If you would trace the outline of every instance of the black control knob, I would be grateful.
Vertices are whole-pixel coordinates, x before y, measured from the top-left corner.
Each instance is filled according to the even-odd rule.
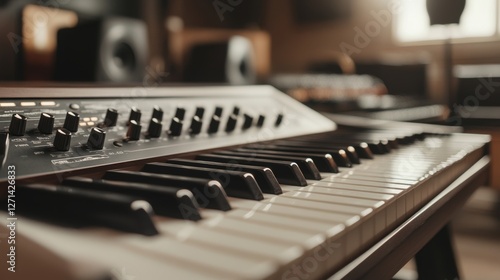
[[[266,117],[263,115],[259,115],[259,117],[257,121],[257,127],[263,127]]]
[[[233,132],[236,126],[238,117],[235,115],[230,115],[228,119],[226,125],[225,131],[229,133],[229,132]]]
[[[209,125],[208,132],[210,134],[218,133],[216,132],[218,131],[220,124],[220,117],[216,115],[214,115],[211,120]]]
[[[164,114],[163,110],[158,106],[154,106],[152,116],[152,117],[150,118],[155,119],[160,122],[162,122],[163,118],[163,114]]]
[[[244,122],[242,128],[244,130],[248,129],[252,126],[253,122],[253,117],[247,114],[244,114]]]
[[[77,132],[80,118],[78,113],[72,112],[67,112],[64,123],[63,128],[71,132]]]
[[[175,116],[172,120],[168,133],[169,136],[173,137],[177,137],[181,135],[183,124],[181,120],[176,117]]]
[[[46,113],[41,113],[40,120],[39,119],[38,129],[41,133],[46,134],[51,134],[54,126],[54,121],[55,119],[53,115]]]
[[[180,107],[179,107],[176,109],[175,116],[173,117],[177,118],[181,121],[183,121],[185,116],[186,110],[184,108]]]
[[[221,117],[223,112],[223,108],[221,107],[216,107],[214,113],[214,115],[219,117],[219,118]]]
[[[104,123],[105,126],[110,127],[116,126],[118,118],[118,114],[119,115],[117,110],[112,108],[108,108],[105,116]]]
[[[138,123],[140,123],[141,118],[142,114],[140,109],[133,107],[132,106],[129,117],[128,123],[129,125],[131,121],[134,120]]]
[[[60,128],[62,129],[57,129],[56,134],[54,140],[54,147],[59,151],[67,151],[70,149],[71,139],[71,132],[64,128]]]
[[[198,115],[194,115],[196,116],[193,116],[190,127],[190,134],[195,135],[199,134],[201,132],[202,124],[203,124],[199,116]]]
[[[87,146],[93,149],[97,149],[98,150],[103,149],[105,141],[106,132],[99,128],[95,127],[93,128],[92,128],[87,142]]]
[[[126,135],[127,139],[135,141],[135,140],[139,140],[140,138],[142,126],[136,121],[135,120],[131,120]]]
[[[200,120],[203,119],[204,113],[205,113],[205,109],[202,107],[197,107],[195,112],[195,116],[198,116]]]
[[[152,138],[157,138],[161,136],[162,130],[162,126],[161,121],[155,118],[152,118],[149,124],[148,131],[148,136]]]
[[[275,122],[275,126],[277,127],[281,125],[284,117],[284,115],[280,113],[279,115],[278,113],[278,115]]]
[[[27,117],[24,116],[19,114],[13,114],[11,120],[9,128],[9,133],[15,136],[22,136],[25,134],[27,121]]]
[[[238,116],[240,112],[240,108],[237,106],[236,105],[233,109],[233,110],[232,114]]]

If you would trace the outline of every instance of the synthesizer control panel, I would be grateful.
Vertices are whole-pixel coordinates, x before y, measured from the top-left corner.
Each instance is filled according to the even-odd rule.
[[[239,87],[208,86],[204,87],[174,87],[149,89],[109,88],[0,88],[0,154],[2,165],[0,177],[0,183],[7,181],[7,166],[16,166],[16,175],[18,179],[42,176],[59,176],[66,172],[140,160],[215,148],[323,132],[335,129],[335,124],[326,118],[269,86],[245,86]]]

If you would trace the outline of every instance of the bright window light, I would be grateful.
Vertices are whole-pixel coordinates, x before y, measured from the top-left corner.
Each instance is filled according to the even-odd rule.
[[[442,25],[430,26],[430,20],[426,8],[426,0],[401,0],[401,5],[399,11],[395,16],[395,35],[397,40],[403,42],[408,42],[434,40],[453,38],[468,38],[487,37],[495,35],[498,23],[497,14],[498,13],[497,0],[468,0],[459,25],[455,25],[451,27]]]

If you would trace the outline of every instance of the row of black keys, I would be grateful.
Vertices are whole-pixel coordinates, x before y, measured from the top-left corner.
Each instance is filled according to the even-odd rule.
[[[198,207],[227,211],[232,209],[226,196],[256,200],[262,200],[265,193],[278,195],[282,193],[280,184],[307,186],[307,180],[321,180],[321,172],[338,173],[338,166],[347,167],[361,163],[360,158],[371,159],[373,155],[387,153],[400,144],[408,144],[422,135],[416,135],[401,137],[386,137],[382,140],[374,140],[372,134],[342,135],[337,133],[318,136],[308,136],[301,139],[275,141],[270,144],[256,144],[229,151],[220,151],[196,156],[196,160],[176,159],[169,160],[165,163],[148,163],[139,171],[114,170],[106,172],[102,179],[92,179],[80,177],[73,177],[65,179],[60,186],[35,185],[19,186],[16,194],[19,199],[18,212],[54,222],[77,226],[94,224],[147,235],[156,235],[157,231],[150,217],[153,212],[159,215],[196,221],[202,219]],[[339,137],[342,141],[334,140]]]

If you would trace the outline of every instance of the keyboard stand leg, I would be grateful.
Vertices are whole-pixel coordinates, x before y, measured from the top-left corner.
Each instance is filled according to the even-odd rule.
[[[415,256],[418,275],[418,279],[435,280],[441,280],[445,279],[450,280],[460,279],[458,269],[452,244],[450,225],[446,224]]]

